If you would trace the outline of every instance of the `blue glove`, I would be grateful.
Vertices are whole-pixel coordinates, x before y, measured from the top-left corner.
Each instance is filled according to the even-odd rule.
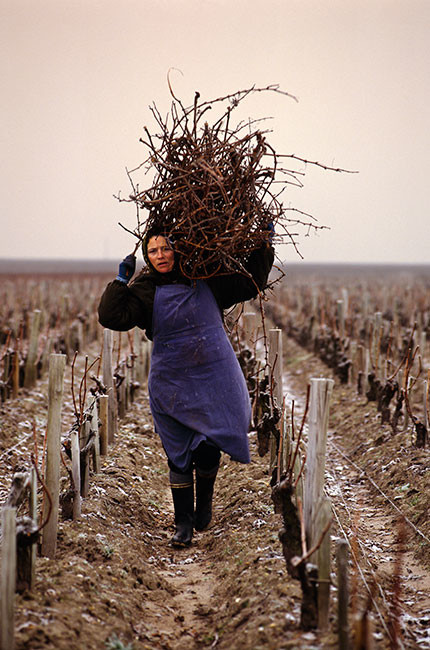
[[[123,260],[120,264],[118,274],[116,279],[126,284],[130,281],[135,271],[136,265],[136,258],[133,254],[128,254]]]
[[[269,243],[272,244],[275,234],[275,232],[274,225],[272,221],[270,221],[267,228],[269,233],[268,238]]]

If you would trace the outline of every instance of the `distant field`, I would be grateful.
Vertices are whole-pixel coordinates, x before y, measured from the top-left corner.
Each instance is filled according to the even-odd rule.
[[[348,264],[339,263],[333,264],[324,264],[301,262],[300,261],[283,265],[287,278],[296,279],[301,276],[320,276],[341,278],[362,277],[367,277],[376,275],[380,278],[396,275],[427,278],[430,280],[430,264],[426,265]],[[34,274],[32,275],[61,274],[116,274],[120,260],[82,260],[34,259],[0,259],[0,274],[6,275]],[[138,271],[142,267],[143,261],[139,260],[137,265]]]
[[[0,274],[10,274],[14,275],[21,274],[31,274],[35,275],[58,274],[116,274],[118,266],[119,260],[82,260],[34,259],[0,259]]]

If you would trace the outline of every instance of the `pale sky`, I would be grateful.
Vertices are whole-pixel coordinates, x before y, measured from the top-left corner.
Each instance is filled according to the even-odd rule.
[[[240,106],[245,118],[271,117],[269,141],[278,153],[290,153],[325,164],[356,170],[360,174],[338,174],[308,167],[302,190],[288,190],[283,202],[312,214],[331,229],[300,240],[302,254],[307,262],[377,262],[428,263],[430,187],[430,0],[0,0],[2,87],[1,115],[2,137],[2,183],[0,257],[120,259],[132,250],[135,240],[117,225],[119,220],[132,230],[136,222],[134,204],[119,204],[112,195],[131,191],[125,170],[142,162],[146,151],[138,141],[144,125],[156,131],[148,106],[154,101],[163,116],[172,103],[166,79],[169,68],[177,68],[170,76],[175,92],[187,106],[192,103],[196,89],[206,101],[247,87],[277,84],[298,98],[298,102],[273,94],[253,95]],[[290,247],[278,247],[279,256],[288,262],[300,260]]]

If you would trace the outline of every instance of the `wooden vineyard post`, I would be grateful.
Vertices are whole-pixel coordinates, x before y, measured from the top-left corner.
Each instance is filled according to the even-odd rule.
[[[280,411],[282,411],[283,401],[283,384],[282,380],[283,376],[282,359],[282,330],[276,328],[269,330],[269,335],[268,339],[269,347],[269,356],[268,361],[271,374],[269,378],[272,386],[273,396]],[[272,435],[270,443],[270,471],[273,471],[277,461],[276,452],[276,441]],[[279,430],[281,428],[279,423]]]
[[[338,624],[339,650],[348,650],[349,646],[348,611],[349,596],[348,575],[348,542],[344,539],[339,539],[337,546],[337,565],[338,587]]]
[[[3,362],[3,369],[2,376],[0,376],[0,380],[2,380],[0,384],[1,388],[0,389],[0,401],[8,399],[9,395],[8,384],[9,374],[10,376],[11,357],[9,353],[5,353],[2,360]]]
[[[126,361],[121,361],[119,365],[118,372],[121,378],[121,382],[118,388],[118,418],[123,419],[126,413],[127,405],[127,372]]]
[[[316,530],[319,537],[323,531],[327,529],[317,553],[318,579],[318,627],[325,630],[328,626],[329,618],[330,588],[330,572],[331,564],[330,541],[330,530],[326,528],[330,525],[332,517],[331,501],[327,498],[322,500],[316,516]]]
[[[424,363],[427,357],[427,336],[426,331],[423,330],[420,335],[420,346],[421,356],[423,360]]]
[[[343,287],[341,291],[342,296],[342,300],[344,304],[344,313],[346,317],[348,315],[349,307],[349,293],[347,288]]]
[[[345,330],[345,304],[343,300],[337,300],[336,302],[337,312],[337,316],[338,330],[340,338],[342,339],[344,338]]]
[[[151,360],[152,346],[152,342],[147,339],[142,341],[142,351],[144,362],[144,380],[147,381],[149,376]]]
[[[351,364],[350,369],[348,375],[348,385],[355,384],[357,378],[356,369],[357,341],[350,341],[350,348]]]
[[[137,358],[133,350],[127,357],[127,400],[128,408],[130,408],[130,405],[134,402],[135,398],[135,392],[138,384],[137,377]]]
[[[48,403],[47,442],[46,471],[46,485],[52,500],[52,509],[50,517],[43,531],[42,548],[42,555],[53,558],[56,550],[59,506],[60,451],[61,423],[61,411],[63,391],[64,372],[66,360],[66,356],[61,354],[51,354],[49,366]]]
[[[380,357],[381,355],[380,346],[381,348],[382,323],[382,312],[375,312],[374,317],[373,338],[372,355],[372,359],[374,366],[375,378],[380,380],[381,376],[381,366],[380,368],[381,361]]]
[[[19,356],[18,347],[17,344],[13,353],[12,370],[12,395],[15,400],[18,397],[19,385]]]
[[[13,650],[14,646],[14,622],[15,618],[14,607],[16,583],[16,507],[4,507],[2,510],[2,555],[1,578],[1,650]]]
[[[364,361],[364,394],[365,392],[366,394],[369,389],[369,383],[370,361],[370,350],[367,348],[365,348]]]
[[[75,430],[71,432],[71,445],[72,467],[73,491],[73,520],[79,519],[81,515],[81,500],[80,485],[81,481],[80,462],[79,432]]]
[[[152,341],[148,340],[146,344],[146,355],[147,379],[149,376],[151,364],[152,352],[152,348],[153,344]]]
[[[107,454],[108,444],[108,399],[109,401],[108,395],[101,395],[99,398],[99,406],[100,428],[100,453],[103,457]]]
[[[142,337],[142,332],[135,326],[133,335],[134,339],[134,348],[136,355],[134,360],[135,374],[135,378],[140,385],[144,384],[146,380],[146,352],[145,341]]]
[[[32,467],[30,477],[30,487],[29,510],[30,517],[37,525],[37,476],[36,471],[34,467]],[[33,543],[31,549],[31,557],[30,562],[31,566],[30,573],[30,589],[33,589],[35,583],[36,567],[37,545],[36,543]]]
[[[115,439],[116,429],[116,400],[113,379],[112,359],[113,349],[113,340],[112,331],[108,329],[104,329],[103,360],[103,382],[108,391],[108,440],[109,444],[113,443]]]
[[[81,473],[80,493],[82,497],[87,497],[89,490],[89,461],[90,457],[88,452],[85,455],[84,461],[80,463]],[[90,423],[87,419],[80,427],[80,439],[79,443],[80,453],[80,457],[82,451],[86,446],[89,440],[91,427]]]
[[[43,353],[41,359],[41,374],[44,375],[48,371],[49,365],[49,361],[50,355],[53,351],[54,346],[54,342],[51,336],[48,336],[45,345]]]
[[[33,588],[35,583],[35,574],[37,543],[37,533],[38,529],[37,520],[37,475],[34,465],[27,477],[25,485],[29,488],[29,518],[19,519],[16,520],[16,530],[17,534],[16,541],[16,550],[17,554],[16,561],[16,592],[23,593]]]
[[[404,381],[404,390],[408,392],[409,400],[410,404],[412,401],[412,395],[413,377],[409,376],[408,376],[406,381]],[[410,422],[409,413],[405,405],[404,414],[404,429],[406,430],[409,426]]]
[[[313,521],[316,514],[316,508],[318,503],[323,497],[327,433],[330,399],[334,383],[332,379],[312,378],[310,382],[310,394],[308,428],[308,443],[304,500],[304,513],[307,541],[310,548],[314,541],[313,530]]]
[[[101,468],[100,467],[100,446],[99,423],[97,407],[97,403],[95,400],[91,408],[91,427],[94,433],[94,448],[93,455],[94,469],[95,473],[99,473]]]
[[[310,382],[310,390],[308,436],[306,471],[304,490],[304,520],[307,545],[310,550],[322,539],[319,549],[311,556],[310,561],[317,562],[318,570],[318,625],[324,628],[328,625],[330,585],[330,537],[329,528],[332,515],[330,501],[324,497],[324,484],[327,434],[330,399],[334,383],[332,379],[312,378]]]
[[[132,395],[133,373],[133,359],[132,355],[128,355],[125,362],[125,370],[126,392],[125,390],[126,398],[126,410],[129,409],[132,402]]]
[[[357,390],[358,394],[363,395],[365,391],[365,363],[364,359],[365,353],[365,349],[362,345],[358,345],[357,348]]]
[[[244,312],[242,315],[242,321],[243,337],[248,348],[254,351],[256,343],[257,320],[257,316],[255,312]]]
[[[31,317],[30,336],[27,357],[25,365],[24,382],[24,387],[30,388],[35,384],[37,376],[37,370],[36,363],[38,348],[38,343],[40,328],[41,314],[41,310],[34,310]]]

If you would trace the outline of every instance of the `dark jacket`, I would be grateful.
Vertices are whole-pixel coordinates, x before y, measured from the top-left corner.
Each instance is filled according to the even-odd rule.
[[[191,284],[190,280],[181,275],[178,271],[174,270],[165,274],[154,271],[143,270],[131,284],[127,285],[121,281],[115,280],[108,284],[101,298],[98,309],[99,321],[103,327],[118,331],[125,331],[137,326],[145,331],[148,338],[152,340],[152,320],[154,299],[157,286],[174,283]],[[240,273],[213,277],[206,280],[211,290],[221,311],[229,308],[238,303],[246,301],[256,297],[259,290],[264,290],[274,259],[274,252],[271,246],[266,244],[261,248],[253,252],[245,266],[246,270],[251,274],[253,280]]]

